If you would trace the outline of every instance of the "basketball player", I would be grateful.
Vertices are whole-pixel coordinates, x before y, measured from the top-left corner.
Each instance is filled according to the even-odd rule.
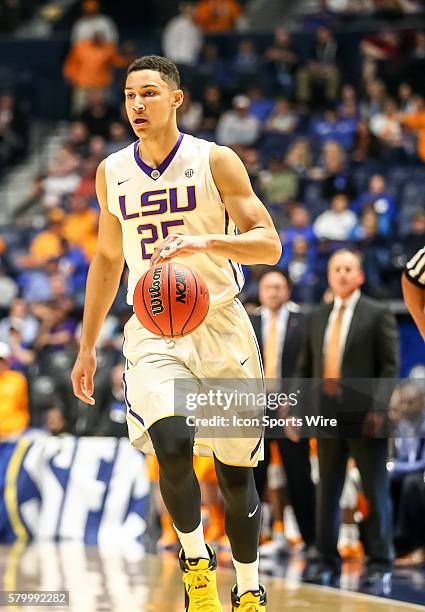
[[[402,286],[404,301],[424,340],[425,340],[425,246],[416,252],[414,256],[408,261],[402,275]]]
[[[125,259],[129,269],[128,301],[131,305],[135,284],[150,265],[190,256],[186,263],[205,278],[210,292],[210,310],[204,323],[190,335],[180,339],[166,340],[147,332],[133,315],[126,325],[123,351],[128,363],[124,375],[129,433],[132,444],[144,452],[156,454],[160,468],[160,489],[181,544],[180,561],[185,589],[186,611],[222,612],[216,586],[214,550],[205,544],[200,511],[200,489],[193,468],[194,433],[184,417],[173,414],[173,380],[181,378],[194,380],[211,378],[258,379],[263,375],[252,328],[245,310],[235,298],[242,286],[241,264],[275,264],[281,256],[281,243],[269,215],[253,192],[244,166],[233,151],[179,132],[176,122],[176,111],[184,101],[178,71],[173,63],[163,57],[147,56],[133,62],[128,69],[125,90],[125,100],[127,115],[138,140],[133,144],[111,155],[98,166],[96,188],[101,209],[97,249],[88,274],[80,349],[72,374],[74,393],[83,402],[93,405],[93,381],[96,365],[95,344],[104,320],[118,289]],[[262,456],[261,434],[252,444],[216,437],[207,443],[213,453],[218,480],[224,501],[226,530],[230,541],[237,580],[231,594],[233,611],[265,611],[266,593],[258,581],[258,542],[260,522],[260,506],[252,469]]]

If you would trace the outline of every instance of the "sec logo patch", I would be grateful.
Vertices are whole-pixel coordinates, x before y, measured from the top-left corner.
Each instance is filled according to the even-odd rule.
[[[194,173],[194,170],[192,169],[188,169],[185,171],[185,175],[188,179],[189,178],[193,177]]]

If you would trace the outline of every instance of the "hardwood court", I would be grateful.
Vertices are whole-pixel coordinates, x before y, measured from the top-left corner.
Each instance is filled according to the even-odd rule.
[[[181,577],[175,557],[161,557],[145,554],[141,548],[131,545],[120,551],[115,547],[86,547],[80,543],[67,542],[59,544],[41,543],[28,546],[0,547],[0,590],[68,590],[70,594],[70,607],[71,612],[118,611],[134,612],[138,611],[183,612],[183,601]],[[346,591],[304,585],[279,578],[265,578],[261,580],[268,590],[269,598],[268,612],[301,612],[309,610],[320,612],[404,612],[425,609],[421,606],[376,598]],[[230,590],[234,576],[231,570],[221,567],[218,572],[219,590],[225,612],[230,612]],[[33,607],[21,609],[47,611],[53,608]]]

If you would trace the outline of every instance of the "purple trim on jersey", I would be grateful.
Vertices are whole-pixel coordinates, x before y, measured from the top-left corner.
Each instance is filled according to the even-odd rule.
[[[123,378],[125,402],[129,413],[141,423],[144,428],[145,424],[142,418],[135,412],[134,412],[128,399],[127,390],[127,382],[125,377],[125,373],[124,371],[122,378]]]
[[[253,458],[258,450],[260,446],[261,442],[263,438],[261,436],[258,442],[252,452],[251,451],[250,459],[254,459]]]
[[[140,141],[138,139],[134,144],[134,157],[136,162],[143,172],[147,175],[154,180],[157,180],[165,171],[169,166],[174,158],[182,142],[184,135],[183,133],[180,133],[179,137],[177,142],[171,151],[167,156],[161,163],[157,168],[152,168],[141,159],[139,152],[138,145]],[[158,176],[152,177],[152,172],[159,172]]]

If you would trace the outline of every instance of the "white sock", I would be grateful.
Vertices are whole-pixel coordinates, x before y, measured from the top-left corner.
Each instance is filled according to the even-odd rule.
[[[232,556],[232,560],[236,571],[237,581],[238,597],[249,591],[255,591],[259,590],[259,559],[257,555],[257,560],[251,563],[243,563],[236,561]]]
[[[202,521],[199,526],[194,531],[187,533],[180,532],[174,525],[177,534],[185,554],[186,559],[191,559],[204,558],[209,559],[210,557],[205,542]]]

